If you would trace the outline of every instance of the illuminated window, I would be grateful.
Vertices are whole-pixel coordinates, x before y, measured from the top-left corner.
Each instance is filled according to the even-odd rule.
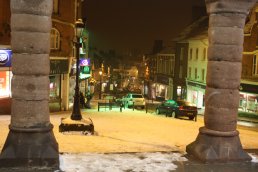
[[[55,50],[60,48],[60,34],[58,30],[54,28],[52,28],[51,31],[50,46],[50,48]]]
[[[53,12],[54,14],[58,14],[59,12],[59,0],[53,0]]]

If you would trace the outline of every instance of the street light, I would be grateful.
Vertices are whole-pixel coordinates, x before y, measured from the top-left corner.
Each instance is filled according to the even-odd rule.
[[[82,34],[84,28],[84,24],[81,19],[78,19],[75,24],[76,34],[76,40],[75,44],[76,48],[76,80],[75,91],[74,100],[73,109],[71,117],[72,120],[81,120],[82,118],[80,108],[80,101],[79,84],[79,69],[80,71],[79,59],[80,53],[79,55],[80,43],[80,38]]]
[[[83,119],[81,114],[80,107],[80,95],[79,84],[80,62],[79,58],[80,54],[79,48],[80,50],[80,39],[82,35],[84,27],[84,24],[81,19],[78,19],[75,24],[76,40],[74,43],[76,48],[76,78],[75,93],[74,97],[73,110],[70,118],[62,118],[61,123],[59,127],[59,132],[72,131],[81,131],[86,134],[89,133],[93,134],[94,132],[94,126],[92,121],[89,117],[89,119]]]
[[[100,79],[100,86],[99,99],[101,99],[102,87],[102,71],[99,71]]]

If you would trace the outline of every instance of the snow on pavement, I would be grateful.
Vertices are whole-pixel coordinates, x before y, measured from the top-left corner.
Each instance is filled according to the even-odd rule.
[[[195,140],[199,132],[199,128],[203,126],[203,117],[198,118],[197,122],[187,120],[171,118],[167,118],[163,115],[147,114],[143,111],[136,111],[128,110],[121,112],[117,110],[97,112],[96,108],[89,110],[82,110],[83,118],[92,118],[95,127],[96,135],[91,136],[87,136],[79,134],[69,134],[59,133],[58,128],[63,117],[69,117],[72,112],[65,112],[51,113],[50,118],[51,122],[54,126],[54,134],[59,145],[60,157],[60,168],[66,172],[103,171],[145,171],[170,171],[177,168],[174,162],[179,161],[187,161],[183,156],[185,152],[185,146]],[[258,149],[258,134],[257,129],[251,130],[242,127],[238,129],[240,133],[241,142],[244,149]],[[9,131],[8,125],[10,124],[10,116],[6,115],[0,115],[0,151],[2,148]],[[258,162],[258,155],[250,154],[253,158],[252,162]]]
[[[159,171],[166,172],[176,170],[177,166],[172,162],[179,161],[187,161],[186,157],[182,157],[182,154],[176,153],[162,153],[158,152],[156,153],[142,153],[128,154],[130,153],[122,154],[91,154],[87,153],[79,154],[62,154],[60,157],[60,170],[67,172],[83,172],[87,171],[94,172],[111,172],[109,171],[116,172],[128,171],[139,172],[161,172]]]

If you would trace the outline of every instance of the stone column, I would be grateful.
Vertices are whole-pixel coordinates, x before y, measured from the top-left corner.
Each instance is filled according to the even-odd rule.
[[[201,160],[206,162],[219,161],[224,162],[249,160],[251,159],[248,154],[244,152],[239,138],[239,133],[236,129],[237,123],[237,117],[239,102],[239,89],[241,76],[241,72],[243,43],[243,29],[245,24],[245,20],[250,8],[251,8],[257,0],[206,0],[206,4],[209,17],[209,46],[208,50],[207,83],[205,98],[205,109],[204,120],[205,126],[199,129],[199,134],[194,142],[190,144],[186,147],[186,151]]]
[[[59,159],[58,146],[52,130],[54,126],[50,123],[49,114],[49,76],[50,66],[49,62],[50,42],[50,36],[52,8],[53,3],[52,0],[11,0],[11,46],[13,51],[12,68],[13,75],[12,82],[12,100],[11,123],[9,126],[10,131],[0,156],[0,167],[10,166],[14,167],[19,166],[25,167],[32,166],[41,166],[58,168],[59,164]]]

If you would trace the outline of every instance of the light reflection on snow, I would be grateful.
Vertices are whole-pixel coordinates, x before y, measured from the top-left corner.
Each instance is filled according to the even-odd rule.
[[[256,163],[258,163],[258,156],[252,153],[249,153],[249,156],[253,157],[252,158],[251,162]]]
[[[87,171],[94,172],[103,172],[107,171],[118,172],[125,171],[142,172],[140,171],[149,172],[160,172],[160,171],[164,172],[169,171],[176,170],[177,166],[172,162],[179,161],[188,161],[182,154],[176,153],[163,153],[157,152],[159,153],[140,153],[108,154],[94,154],[90,153],[78,154],[64,154],[60,155],[60,170],[67,172],[83,172]]]

